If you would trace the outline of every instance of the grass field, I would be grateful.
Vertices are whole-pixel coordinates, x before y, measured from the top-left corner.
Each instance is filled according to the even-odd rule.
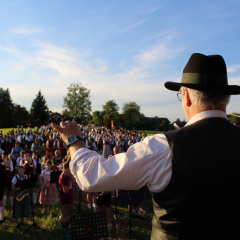
[[[1,132],[5,135],[13,129],[15,130],[18,128],[2,128],[1,130],[0,128],[0,132]],[[28,129],[26,128],[24,128],[24,131]],[[33,131],[33,128],[32,129]]]
[[[135,130],[138,132],[143,134],[147,134],[147,136],[150,136],[155,134],[162,133],[161,131],[157,131],[145,130]],[[10,130],[11,132],[12,128],[3,128],[1,129],[0,128],[0,132],[1,130],[2,132],[5,136]],[[13,129],[16,130],[16,128]],[[23,129],[26,130],[26,128]]]
[[[143,134],[141,135],[146,134],[148,135],[146,136],[151,136],[156,134],[160,134],[164,132],[160,131],[156,131],[146,130],[135,130],[138,132]]]
[[[26,220],[24,224],[17,227],[14,219],[12,218],[11,213],[10,203],[8,200],[7,205],[5,212],[5,219],[4,223],[0,225],[0,240],[11,240],[22,239],[31,240],[35,239],[40,240],[44,240],[48,239],[55,240],[59,240],[64,239],[61,233],[61,226],[60,221],[56,219],[61,211],[60,203],[55,204],[52,211],[50,216],[46,217],[44,215],[44,208],[40,205],[34,206],[34,216],[35,223],[43,230],[36,231],[31,226],[33,222],[32,217]],[[149,213],[140,216],[136,216],[134,210],[131,219],[131,240],[143,240],[150,239],[151,231],[151,225],[152,211],[151,202],[150,200],[145,203],[145,209],[149,209]],[[128,209],[126,208],[117,206],[117,211],[118,217],[122,216],[128,213]],[[82,198],[81,206],[86,209],[86,202],[85,193],[82,193]],[[113,216],[115,212],[115,207],[114,202],[111,209],[111,216]],[[76,209],[79,203],[76,200],[75,205]],[[126,239],[130,239],[129,234],[126,234]],[[130,228],[127,226],[127,232]],[[104,238],[107,239],[112,239],[110,238]],[[81,210],[82,212],[85,210]]]

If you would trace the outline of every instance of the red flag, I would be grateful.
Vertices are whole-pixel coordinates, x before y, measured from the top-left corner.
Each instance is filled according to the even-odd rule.
[[[106,123],[106,128],[109,129],[110,128],[109,125],[109,118],[107,118]]]

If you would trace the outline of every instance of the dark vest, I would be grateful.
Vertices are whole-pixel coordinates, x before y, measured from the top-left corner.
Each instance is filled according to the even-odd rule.
[[[222,118],[209,118],[197,122],[183,128],[165,133],[170,147],[170,152],[172,160],[172,175],[169,185],[162,192],[153,194],[155,216],[153,220],[153,226],[152,239],[172,239],[189,240],[222,239],[226,240],[235,239],[240,239],[240,129]],[[164,233],[178,238],[159,238]]]

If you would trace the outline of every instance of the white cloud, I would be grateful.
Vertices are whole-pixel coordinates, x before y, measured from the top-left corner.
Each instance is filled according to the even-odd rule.
[[[165,110],[164,103],[171,101],[175,102],[171,93],[164,88],[162,81],[155,79],[153,68],[155,63],[162,63],[167,59],[174,58],[182,49],[171,48],[168,40],[166,40],[143,51],[134,57],[132,62],[125,71],[110,74],[106,65],[102,59],[95,59],[87,52],[77,52],[76,49],[65,47],[60,47],[49,43],[37,42],[33,45],[38,48],[32,55],[20,51],[7,49],[7,51],[15,56],[17,60],[14,64],[11,74],[24,81],[20,83],[8,84],[13,101],[25,106],[30,109],[32,101],[40,88],[45,97],[50,110],[55,111],[61,109],[63,102],[63,97],[66,96],[68,86],[72,83],[81,82],[83,86],[91,90],[92,109],[94,110],[96,105],[101,107],[108,100],[114,99],[121,109],[124,102],[134,101],[141,106],[141,111],[147,116],[162,116],[161,111]],[[152,113],[150,112],[160,111],[159,113]]]
[[[240,76],[236,77],[229,77],[228,80],[228,84],[231,85],[239,85],[240,87]]]
[[[229,73],[233,73],[238,71],[240,69],[240,65],[235,65],[233,66],[229,66],[227,69],[228,74]]]
[[[154,7],[148,10],[146,10],[148,11],[146,12],[150,14],[155,12],[162,8],[164,6],[156,6],[158,7]]]
[[[15,29],[14,28],[13,33],[18,34],[25,34],[23,35],[28,34],[42,33],[43,31],[42,29],[32,28],[17,28],[19,29]]]
[[[146,66],[148,67],[156,63],[158,63],[156,64],[162,63],[177,56],[183,49],[178,48],[174,48],[171,46],[170,45],[170,40],[174,37],[173,35],[169,35],[169,36],[162,40],[157,44],[156,44],[145,50],[144,50],[139,54],[135,57],[141,66]]]
[[[95,74],[100,74],[107,71],[109,69],[105,66],[104,62],[99,59],[95,59],[94,62],[90,63],[84,59],[88,58],[87,53],[82,53],[76,54],[76,49],[58,47],[50,44],[40,43],[36,45],[41,49],[36,53],[36,62],[47,68],[54,70],[57,74],[57,78],[61,83],[66,81],[69,82],[79,80]]]
[[[144,19],[142,19],[137,22],[133,23],[128,26],[121,28],[116,31],[116,33],[121,33],[128,32],[128,31],[140,26],[141,25],[145,22],[147,21]]]

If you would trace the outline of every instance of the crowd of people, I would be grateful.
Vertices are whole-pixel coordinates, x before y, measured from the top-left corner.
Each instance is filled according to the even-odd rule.
[[[65,144],[57,132],[53,130],[50,126],[44,126],[33,129],[29,128],[25,129],[18,126],[17,129],[13,129],[5,135],[0,132],[0,210],[0,222],[3,222],[4,216],[4,209],[8,200],[12,209],[12,215],[16,222],[17,226],[23,224],[25,218],[30,218],[30,195],[33,204],[40,204],[44,206],[44,213],[46,217],[49,215],[54,204],[58,201],[57,186],[59,190],[60,201],[62,205],[62,217],[61,221],[62,227],[62,231],[65,236],[70,236],[69,225],[70,216],[74,214],[73,207],[73,203],[77,198],[77,185],[75,179],[69,169],[69,165],[70,157]],[[87,148],[96,151],[106,158],[127,151],[128,148],[135,143],[143,140],[147,136],[121,128],[117,129],[108,129],[105,127],[97,127],[93,125],[79,125],[84,140]],[[116,196],[116,192],[104,192],[100,196],[86,192],[87,208],[105,212],[107,224],[110,226],[110,210],[112,197]],[[141,204],[144,198],[141,196],[146,196],[146,188],[136,191],[129,191],[127,194],[121,191],[117,192],[118,197],[129,198],[130,195],[139,197],[133,203],[136,207],[136,212],[139,216],[143,211]]]

